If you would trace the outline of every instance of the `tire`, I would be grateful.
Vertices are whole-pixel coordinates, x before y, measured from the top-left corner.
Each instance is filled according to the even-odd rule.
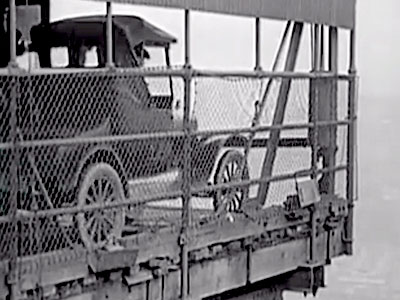
[[[124,189],[120,177],[113,167],[106,163],[96,163],[87,168],[82,177],[79,187],[77,197],[77,204],[78,208],[83,208],[89,205],[110,204],[110,203],[121,202],[124,200]],[[97,250],[113,242],[122,236],[122,231],[125,224],[125,208],[120,207],[110,209],[79,213],[76,217],[80,237],[85,247],[89,250]]]
[[[221,158],[218,163],[214,179],[214,184],[218,185],[219,184],[228,183],[238,181],[249,180],[249,171],[247,162],[244,162],[245,158],[239,151],[233,150],[228,150]],[[237,187],[217,190],[214,194],[213,199],[214,210],[217,212],[225,211],[226,212],[236,212],[240,211],[244,202],[249,198],[249,187]],[[240,175],[239,168],[240,166],[244,161],[243,170]]]

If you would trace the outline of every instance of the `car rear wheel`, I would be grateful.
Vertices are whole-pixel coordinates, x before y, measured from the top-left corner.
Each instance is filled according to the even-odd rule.
[[[229,150],[223,155],[219,161],[214,179],[215,185],[248,180],[249,180],[249,172],[247,163],[243,154],[235,150]],[[221,189],[217,190],[214,195],[214,210],[217,212],[236,212],[240,210],[244,202],[248,199],[249,193],[249,186],[244,187],[236,187]],[[241,166],[243,166],[243,170],[241,171]]]
[[[96,163],[88,167],[82,178],[78,192],[78,207],[83,209],[86,207],[94,205],[108,205],[124,201],[124,189],[119,175],[111,165],[104,163]],[[122,207],[115,207],[110,209],[104,209],[81,212],[77,215],[77,220],[80,237],[85,247],[90,250],[94,250],[99,249],[114,242],[114,241],[122,236],[122,232],[125,221],[125,209]]]

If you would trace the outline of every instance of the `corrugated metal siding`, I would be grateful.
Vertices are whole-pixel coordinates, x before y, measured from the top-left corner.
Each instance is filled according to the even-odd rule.
[[[355,25],[355,10],[356,0],[111,0],[112,2],[121,3],[127,3],[141,5],[146,5],[195,10],[210,12],[267,18],[283,20],[292,20],[323,24],[347,28],[353,28]],[[108,1],[106,0],[92,0],[95,1]]]

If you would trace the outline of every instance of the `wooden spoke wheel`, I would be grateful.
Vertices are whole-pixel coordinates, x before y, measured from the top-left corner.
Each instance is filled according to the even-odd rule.
[[[219,161],[215,175],[214,182],[216,185],[221,184],[249,180],[249,172],[247,162],[244,162],[245,158],[241,153],[235,150],[229,150],[223,155]],[[216,212],[226,211],[227,212],[236,212],[240,210],[244,202],[248,199],[249,193],[249,186],[244,187],[235,187],[217,190],[214,195],[214,208]],[[241,170],[241,166],[243,166],[243,170]]]
[[[90,205],[105,205],[123,201],[124,197],[124,192],[120,177],[113,167],[105,163],[99,163],[90,165],[83,176],[79,189],[78,196],[78,208],[84,208]],[[88,211],[77,214],[77,220],[80,237],[85,247],[90,250],[95,250],[103,247],[111,241],[122,236],[122,231],[125,221],[125,209],[122,207]]]

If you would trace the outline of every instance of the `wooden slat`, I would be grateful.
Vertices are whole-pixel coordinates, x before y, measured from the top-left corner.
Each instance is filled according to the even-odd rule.
[[[316,23],[346,28],[354,28],[355,24],[355,10],[356,0],[202,0],[204,1],[196,0],[112,0],[112,2],[119,3],[127,3],[139,5],[144,5],[164,7],[169,8],[186,9],[209,12],[245,16],[284,20],[292,20],[301,22]],[[91,0],[105,2],[106,0]]]

